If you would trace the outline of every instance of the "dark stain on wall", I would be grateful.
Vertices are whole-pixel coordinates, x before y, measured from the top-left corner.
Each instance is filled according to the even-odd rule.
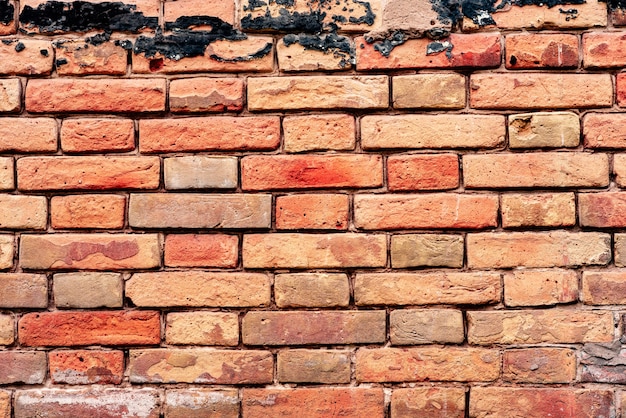
[[[283,39],[284,44],[289,46],[297,43],[306,49],[320,51],[326,53],[331,53],[336,57],[341,59],[339,63],[342,68],[346,68],[351,64],[355,64],[355,52],[352,44],[349,38],[333,33],[329,33],[324,35],[298,34],[300,35],[290,34],[286,35]]]
[[[10,0],[0,0],[0,24],[7,25],[13,22],[15,12],[13,4],[8,1]]]

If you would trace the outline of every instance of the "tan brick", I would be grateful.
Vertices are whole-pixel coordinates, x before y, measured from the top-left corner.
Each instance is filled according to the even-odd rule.
[[[170,110],[175,113],[214,112],[239,111],[243,110],[243,100],[245,87],[243,79],[233,78],[213,78],[199,77],[195,78],[184,78],[170,81],[169,98]],[[177,4],[187,2],[190,0],[180,0],[175,2],[166,2],[166,9],[169,4]],[[221,2],[226,4],[232,2]]]
[[[276,229],[347,229],[349,220],[349,202],[348,195],[338,194],[301,194],[295,195],[280,196],[276,198]]]
[[[23,315],[19,322],[19,341],[23,346],[40,347],[44,346],[55,347],[102,345],[131,345],[129,346],[159,344],[161,340],[160,331],[160,317],[158,311],[79,311],[59,312],[52,312],[30,313]],[[75,331],[80,328],[80,332]]]
[[[193,15],[211,16],[216,17],[230,24],[235,24],[235,2],[219,0],[166,0],[164,3],[164,16],[165,22],[175,22],[179,17]]]
[[[465,418],[465,388],[435,387],[429,386],[430,387],[399,388],[393,390],[391,401],[391,416],[395,418],[409,418],[419,416],[435,418]]]
[[[158,418],[160,410],[160,394],[158,390],[141,388],[132,390],[113,388],[101,388],[96,387],[84,389],[50,389],[20,390],[15,393],[15,417],[28,417],[40,415],[44,412],[46,418],[58,418],[70,416],[79,417],[99,416],[110,418]]]
[[[259,194],[232,194],[228,195],[212,194],[196,194],[156,193],[154,194],[131,194],[129,206],[129,223],[131,227],[140,228],[201,228],[205,229],[234,228],[269,228],[271,221],[271,195]],[[176,214],[175,218],[172,214]]]
[[[70,153],[93,152],[120,152],[133,150],[135,147],[135,140],[134,123],[131,119],[108,118],[106,119],[64,119],[62,123],[61,132],[61,144],[63,151]]]
[[[355,147],[355,121],[353,116],[345,114],[331,114],[325,115],[287,116],[283,119],[284,141],[284,150],[287,152],[295,152],[325,150],[353,150]]]
[[[48,305],[48,282],[45,275],[18,273],[6,273],[0,275],[0,307],[5,308],[46,308]]]
[[[242,253],[244,268],[323,268],[382,267],[386,266],[387,252],[386,236],[382,235],[348,233],[342,234],[312,234],[283,233],[279,234],[250,234],[244,236]]]
[[[27,384],[40,384],[44,382],[46,376],[47,364],[46,352],[40,351],[2,351],[0,354],[0,384],[14,384],[18,383]]]
[[[614,154],[613,159],[613,172],[615,175],[615,180],[617,184],[620,188],[626,188],[626,154]]]
[[[470,268],[498,268],[521,267],[565,267],[591,265],[605,265],[611,260],[610,235],[592,232],[577,232],[553,231],[551,232],[519,232],[468,234],[466,239],[468,264]]]
[[[0,81],[0,112],[11,112],[13,113],[18,112],[22,109],[21,100],[22,89],[20,79],[4,79]]]
[[[573,226],[576,222],[576,217],[575,198],[573,193],[540,193],[536,194],[504,194],[501,198],[501,206],[502,224],[504,228],[538,226]]]
[[[429,45],[433,42],[430,38],[409,39],[401,45],[396,46],[387,57],[377,50],[376,43],[370,44],[360,37],[355,39],[356,47],[357,71],[369,70],[425,68],[458,68],[462,67],[483,68],[498,67],[501,62],[501,42],[499,33],[463,34],[452,33],[449,37],[438,40],[446,50],[438,53],[428,53]]]
[[[575,343],[598,342],[609,342],[613,340],[614,334],[614,322],[612,313],[608,311],[579,311],[563,309],[554,309],[550,310],[480,311],[467,311],[468,329],[468,343],[478,345],[502,344]]]
[[[11,418],[11,392],[0,390],[0,418]]]
[[[260,389],[246,388],[243,392],[242,408],[244,418],[262,418],[270,416],[275,417],[294,418],[301,417],[304,410],[308,418],[324,418],[335,414],[343,418],[357,418],[361,417],[376,418],[381,418],[385,417],[384,408],[384,394],[382,388],[364,388],[346,387],[340,388],[323,387],[319,388],[276,388]]]
[[[580,141],[580,125],[578,115],[568,112],[539,112],[535,113],[530,113],[513,115],[509,116],[509,148],[544,148],[577,147]]]
[[[158,234],[102,234],[61,234],[39,235],[22,235],[20,241],[20,263],[22,268],[27,269],[45,270],[50,269],[85,269],[98,270],[121,269],[146,269],[160,266],[160,244]]]
[[[547,152],[543,153],[513,154],[484,154],[464,155],[463,160],[463,169],[465,186],[469,188],[532,188],[555,187],[606,187],[609,183],[609,162],[606,154],[592,154],[568,152]]]
[[[165,188],[169,190],[188,189],[233,189],[237,187],[238,173],[238,163],[237,158],[226,157],[187,156],[185,157],[173,157],[164,159],[164,170]]]
[[[581,226],[589,226],[602,228],[613,227],[621,227],[626,226],[626,193],[618,192],[602,192],[600,193],[579,193],[578,198],[579,212],[580,222]]]
[[[197,349],[160,349],[130,350],[129,370],[131,383],[190,383],[213,384],[259,384],[272,382],[274,361],[271,352],[247,350],[243,351],[231,350]]]
[[[504,301],[507,306],[532,306],[551,305],[563,303],[569,303],[577,301],[579,292],[578,285],[578,277],[575,271],[571,270],[555,270],[538,270],[516,271],[504,274]]]
[[[350,351],[293,349],[280,351],[277,358],[277,376],[279,382],[294,383],[310,383],[337,384],[350,382]]]
[[[210,234],[171,234],[166,236],[164,249],[165,255],[164,260],[166,266],[181,267],[212,267],[233,268],[237,266],[238,262],[238,245],[239,241],[238,236]]]
[[[465,339],[464,332],[464,327],[463,314],[460,310],[444,309],[401,309],[392,311],[389,318],[390,328],[390,340],[392,345],[398,345],[462,343]]]
[[[82,228],[99,229],[120,229],[124,226],[126,203],[126,197],[118,195],[88,194],[81,195],[55,196],[51,198],[51,224],[54,229],[78,229]]]
[[[543,384],[550,383],[569,383],[575,381],[576,377],[576,350],[561,348],[530,348],[526,349],[505,350],[503,358],[503,379],[510,382]]]
[[[470,417],[492,418],[518,415],[530,418],[538,418],[552,416],[569,416],[573,417],[594,416],[613,416],[613,402],[614,392],[602,390],[563,388],[565,389],[493,387],[472,387],[470,394]]]
[[[582,290],[581,298],[584,303],[588,305],[619,305],[626,304],[626,295],[624,291],[626,288],[626,271],[620,270],[615,271],[587,271],[583,272],[582,281]]]
[[[459,163],[458,156],[454,154],[421,154],[417,155],[409,155],[389,156],[387,160],[387,174],[389,190],[395,191],[406,190],[443,190],[456,188],[459,184]]]
[[[350,296],[350,288],[348,278],[346,274],[338,273],[293,273],[291,274],[277,274],[274,279],[274,288],[276,304],[279,308],[324,307],[348,307]]]
[[[417,149],[428,148],[437,149],[460,148],[494,148],[503,144],[505,136],[505,121],[502,115],[412,115],[376,115],[366,116],[361,119],[361,141],[364,149],[396,148],[410,148]]]
[[[583,34],[582,40],[583,44],[583,63],[586,68],[601,68],[622,67],[626,65],[626,54],[624,50],[626,43],[621,32],[591,32]]]
[[[393,90],[393,107],[398,108],[419,108],[442,109],[461,109],[465,107],[466,96],[465,85],[465,76],[455,73],[442,73],[434,74],[422,74],[402,76],[396,76],[392,78]]]
[[[14,256],[15,252],[15,237],[12,235],[0,235],[0,269],[8,269],[13,267]]]
[[[58,384],[86,385],[89,384],[119,384],[122,382],[124,370],[124,351],[77,350],[61,350],[49,352],[49,363],[50,377],[53,383]]]
[[[0,157],[0,190],[11,190],[15,188],[14,171],[14,161],[12,157]]]
[[[356,354],[356,378],[358,382],[416,382],[427,381],[486,382],[496,380],[500,374],[500,351],[479,348],[433,347],[416,347],[414,348],[387,348],[359,349]]]
[[[267,275],[258,273],[213,273],[188,270],[190,271],[142,273],[134,274],[126,283],[126,295],[136,306],[167,307],[175,306],[192,307],[236,307],[267,306],[270,302],[270,282]]]
[[[356,305],[360,306],[375,305],[427,305],[438,304],[461,305],[494,303],[500,301],[502,288],[500,273],[476,272],[466,273],[458,272],[416,273],[357,273],[354,288],[354,297]]]
[[[347,37],[330,33],[331,34],[313,35],[302,34],[298,35],[288,35],[279,40],[276,48],[279,67],[282,71],[290,72],[303,71],[338,71],[351,69],[353,63],[352,52],[354,49],[354,41]],[[310,47],[308,42],[313,42],[321,48]]]
[[[0,194],[0,229],[31,229],[42,230],[46,228],[47,220],[47,199],[43,196],[22,196],[16,195]]]
[[[554,109],[600,107],[610,107],[613,102],[613,87],[611,78],[609,74],[583,74],[517,73],[513,74],[503,73],[485,73],[470,75],[470,104],[472,108],[481,109]]]
[[[409,195],[388,194],[374,195],[356,195],[354,199],[354,223],[357,228],[372,230],[417,229],[446,229],[450,228],[473,229],[480,229],[497,226],[498,200],[496,196],[483,194],[474,194],[470,195],[458,194],[433,193],[431,194]]]
[[[285,312],[251,311],[244,316],[242,324],[242,333],[243,343],[247,345],[265,345],[269,346],[286,345],[304,345],[319,344],[323,345],[346,344],[380,343],[385,341],[386,327],[386,316],[385,311],[377,310],[375,311],[297,311]]]
[[[422,267],[426,266],[441,267],[454,267],[459,268],[463,266],[464,246],[464,241],[463,236],[459,235],[427,234],[409,234],[405,235],[393,235],[391,243],[391,262],[393,268]]]
[[[34,113],[95,112],[103,113],[116,112],[159,112],[165,110],[166,85],[164,79],[151,78],[147,79],[77,79],[60,78],[56,79],[29,79],[26,89],[25,105],[27,110]],[[141,96],[141,100],[136,99]]]
[[[87,75],[92,74],[115,75],[125,75],[127,69],[128,57],[128,52],[120,45],[112,41],[104,42],[97,45],[92,42],[87,42],[80,40],[64,40],[55,42],[55,58],[57,74],[62,75]]]
[[[602,148],[626,148],[626,114],[618,113],[587,113],[583,119],[583,135],[585,148],[591,148],[595,149]]]
[[[348,76],[342,77],[309,76],[305,77],[276,77],[248,78],[248,110],[328,109],[339,108],[368,109],[383,109],[388,106],[389,98],[388,78],[384,76]]]
[[[264,117],[236,117],[216,116],[214,117],[181,118],[173,119],[156,119],[140,120],[139,125],[139,148],[142,153],[183,152],[190,151],[229,150],[269,150],[276,149],[280,142],[280,119],[272,116]]]
[[[578,67],[579,61],[578,51],[579,47],[578,35],[566,34],[551,34],[531,33],[529,34],[515,34],[506,36],[505,46],[506,50],[505,64],[508,69],[562,68],[574,68]]]
[[[13,315],[8,315],[0,314],[0,345],[9,345],[14,342],[15,334],[14,329],[15,325]]]
[[[626,234],[622,234],[616,233],[614,236],[614,261],[616,266],[622,267],[626,266]]]
[[[10,151],[18,153],[50,152],[54,153],[57,149],[57,138],[58,134],[57,123],[53,118],[0,118],[0,151],[5,152]]]
[[[53,290],[54,300],[57,308],[98,308],[102,307],[113,308],[121,308],[123,304],[123,280],[121,275],[116,273],[97,273],[81,272],[79,273],[61,273],[53,275]]]
[[[239,334],[238,315],[235,313],[211,312],[198,311],[196,312],[177,312],[167,314],[165,335],[167,344],[182,345],[203,345],[236,346],[239,341]]]
[[[212,418],[239,418],[239,398],[237,389],[215,390],[217,389],[185,389],[168,389],[165,394],[165,417],[170,418],[204,418],[208,412]]]
[[[44,190],[100,190],[123,189],[158,189],[160,178],[160,162],[158,157],[144,157],[126,156],[122,157],[88,156],[65,157],[61,156],[51,156],[47,157],[28,157],[17,159],[18,189],[23,190],[35,191]]]

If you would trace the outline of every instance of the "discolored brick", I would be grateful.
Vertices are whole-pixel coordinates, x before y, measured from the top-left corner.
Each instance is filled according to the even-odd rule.
[[[291,349],[279,351],[277,359],[277,376],[279,382],[294,383],[314,383],[333,384],[350,383],[350,351],[328,350],[317,350]]]
[[[507,306],[535,306],[550,305],[577,302],[579,293],[578,284],[578,277],[575,271],[571,270],[565,270],[553,269],[551,270],[534,270],[516,271],[504,274],[504,301]]]
[[[274,289],[276,305],[280,308],[323,307],[348,307],[350,296],[350,287],[347,275],[340,273],[292,273],[290,274],[277,274],[274,278]]]
[[[401,235],[393,235],[391,243],[391,259],[392,267],[396,268],[419,267],[431,266],[436,267],[454,267],[459,268],[463,266],[464,250],[464,238],[460,235],[426,234],[406,234]]]
[[[58,384],[84,385],[91,384],[119,384],[122,382],[124,369],[124,355],[123,351],[79,350],[61,350],[49,352],[49,364],[50,376],[53,383]]]
[[[53,275],[53,290],[54,300],[57,308],[121,308],[123,303],[123,279],[121,274],[113,273],[98,273],[81,272],[77,273],[61,273]]]
[[[392,311],[389,316],[390,328],[390,340],[393,345],[403,345],[449,343],[461,343],[465,340],[463,315],[461,311],[449,309],[402,309]]]
[[[197,311],[195,312],[175,312],[167,314],[166,323],[166,341],[168,344],[181,345],[206,345],[229,346],[236,346],[239,341],[239,332],[238,317],[236,313],[229,313]]]

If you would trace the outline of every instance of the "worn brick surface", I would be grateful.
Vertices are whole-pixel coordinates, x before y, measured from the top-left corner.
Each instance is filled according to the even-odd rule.
[[[506,228],[529,227],[539,226],[550,227],[571,226],[576,223],[576,210],[575,195],[572,193],[553,193],[521,194],[514,193],[510,194],[503,194],[501,198],[501,208],[502,226]]]
[[[422,234],[405,234],[392,236],[391,247],[391,262],[393,268],[424,267],[428,266],[435,267],[454,267],[459,268],[463,266],[464,250],[464,241],[462,235]]]
[[[32,384],[42,384],[46,375],[47,361],[45,352],[39,351],[5,351],[0,354],[0,384],[13,384],[17,383]]]
[[[238,418],[240,409],[238,391],[235,389],[231,390],[195,389],[171,389],[166,391],[164,408],[166,417],[171,418],[201,418],[208,413],[213,417],[220,418]]]
[[[332,384],[349,383],[350,379],[350,351],[293,349],[280,351],[277,358],[277,377],[280,382],[305,383],[317,383]]]
[[[566,34],[555,35],[549,34],[519,34],[507,36],[505,42],[506,55],[505,60],[506,67],[510,69],[558,68],[574,68],[578,66],[579,62],[579,39],[576,35]]]
[[[570,112],[538,112],[534,113],[530,113],[511,115],[508,120],[509,144],[510,148],[546,148],[577,147],[580,141],[580,125],[578,115]]]
[[[11,118],[0,118],[0,151],[5,152],[12,151],[22,153],[31,153],[54,152],[58,149],[57,130],[57,124],[55,120],[51,118]]]
[[[463,418],[465,415],[465,390],[462,388],[457,388],[443,387],[439,388],[433,387],[416,387],[414,388],[407,388],[395,389],[392,394],[391,403],[391,414],[393,417],[406,418],[417,416],[427,416],[435,418]]]
[[[466,92],[465,87],[466,82],[464,76],[457,74],[417,74],[419,75],[401,76],[393,77],[393,107],[397,108],[458,109],[465,107]]]
[[[124,370],[124,355],[123,351],[70,350],[60,350],[49,353],[49,371],[51,378],[54,383],[62,383],[75,385],[96,384],[121,384]]]
[[[508,381],[522,383],[568,383],[573,381],[576,377],[576,358],[574,350],[563,348],[530,348],[528,349],[521,349],[505,350],[503,357],[503,380]]]
[[[582,280],[581,299],[585,304],[594,305],[620,305],[625,303],[626,299],[622,290],[623,287],[626,286],[626,272],[620,270],[616,271],[589,271],[583,273]]]
[[[123,75],[126,73],[128,58],[128,53],[122,46],[111,41],[96,45],[84,42],[80,40],[65,40],[55,43],[56,70],[59,75],[87,75],[92,74],[115,75]]]
[[[433,154],[427,155],[390,156],[387,161],[387,172],[389,189],[394,191],[407,190],[443,190],[456,188],[459,184],[459,165],[458,156],[451,154]]]
[[[340,273],[293,273],[289,274],[277,274],[274,278],[274,293],[277,306],[282,308],[317,307],[347,307],[350,299],[350,285],[347,275]]]
[[[164,254],[165,252],[164,261],[166,266],[181,267],[236,267],[238,260],[238,237],[230,235],[206,234],[171,234],[166,236],[165,241]]]
[[[10,315],[0,314],[0,345],[9,345],[14,342],[15,334],[14,329],[15,325],[13,316]]]
[[[0,307],[5,308],[46,308],[48,304],[48,283],[46,275],[18,273],[8,273],[0,275]]]
[[[578,300],[579,292],[578,277],[575,271],[556,269],[538,270],[516,271],[504,274],[504,301],[507,306],[533,306],[550,305],[574,302]]]
[[[235,78],[231,79],[221,78],[185,78],[171,81],[169,88],[169,105],[172,112],[179,113],[212,112],[239,111],[243,109],[244,86],[243,80]],[[173,4],[178,5],[185,2],[180,0],[175,2],[168,2],[166,6]]]
[[[25,39],[13,39],[3,42],[0,46],[0,53],[4,56],[11,56],[11,59],[4,60],[0,65],[0,74],[19,75],[48,75],[52,72],[54,55],[51,42],[43,40]],[[16,49],[20,49],[19,53]]]
[[[198,311],[196,312],[177,312],[168,314],[166,320],[166,340],[168,344],[181,345],[203,345],[234,346],[238,344],[239,340],[239,331],[238,318],[235,313],[223,313]]]
[[[118,308],[122,307],[123,301],[123,280],[121,275],[117,273],[83,272],[76,273],[58,273],[53,276],[53,294],[55,303],[58,308],[98,308],[102,307],[111,308]]]
[[[129,151],[135,148],[135,138],[134,125],[133,121],[129,119],[113,118],[102,119],[98,118],[81,118],[79,119],[65,119],[62,124],[60,133],[61,135],[61,146],[64,151],[70,153],[111,152],[120,152]]]
[[[340,194],[317,194],[313,195],[303,194],[298,195],[292,195],[280,196],[276,198],[276,227],[279,229],[334,229],[338,230],[347,229],[349,221],[349,199],[348,195]]]
[[[392,344],[397,345],[429,344],[434,343],[460,343],[464,341],[463,315],[461,311],[445,309],[428,309],[418,310],[403,309],[392,311],[390,315],[390,340]]]
[[[355,146],[355,122],[354,117],[345,114],[329,115],[286,116],[283,120],[282,126],[284,133],[284,149],[288,152],[297,152],[321,150],[352,150]]]
[[[115,195],[93,194],[85,194],[81,195],[54,196],[50,201],[51,226],[56,229],[121,229],[124,225],[126,204],[127,200],[125,196]]]

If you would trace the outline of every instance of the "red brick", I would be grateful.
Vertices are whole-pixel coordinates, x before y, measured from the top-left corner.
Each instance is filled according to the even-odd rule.
[[[164,16],[165,22],[175,22],[177,18],[184,16],[196,15],[200,15],[216,17],[230,24],[235,24],[235,3],[231,1],[215,0],[166,0],[164,3]]]
[[[548,270],[521,270],[504,274],[504,299],[505,305],[509,307],[518,306],[532,306],[551,305],[576,302],[579,295],[578,276],[574,270],[563,270],[552,269]]]
[[[417,195],[356,195],[354,202],[354,223],[357,228],[370,230],[419,229],[445,229],[450,228],[479,229],[497,226],[498,200],[496,196],[488,195],[470,195],[434,193]]]
[[[154,389],[136,389],[98,388],[94,387],[85,389],[52,389],[20,390],[15,393],[15,417],[27,417],[40,416],[48,418],[81,417],[116,418],[158,418],[160,411],[160,393]]]
[[[621,305],[626,304],[626,272],[622,270],[614,271],[589,271],[583,272],[582,281],[582,291],[581,300],[587,305]]]
[[[506,36],[506,56],[505,60],[506,68],[511,69],[556,68],[576,68],[579,62],[578,51],[579,45],[578,36],[567,34],[546,34],[534,33],[532,34],[519,34]]]
[[[191,383],[214,384],[256,384],[271,383],[273,377],[274,361],[272,353],[268,351],[200,349],[160,349],[130,350],[129,370],[131,383]]]
[[[52,157],[31,157],[21,158],[17,160],[18,189],[23,190],[101,190],[124,189],[157,189],[160,181],[160,160],[156,157],[138,157],[130,156],[124,157],[84,156],[69,157],[56,156]]]
[[[616,98],[618,106],[622,107],[626,107],[626,73],[618,73],[616,79],[617,83],[616,92]]]
[[[212,112],[240,111],[243,109],[244,83],[243,79],[231,78],[209,78],[200,77],[196,78],[184,78],[170,81],[169,102],[171,111],[175,113]],[[166,7],[171,3],[166,1]],[[173,4],[182,3],[180,0]]]
[[[52,197],[50,206],[52,227],[56,229],[78,229],[82,228],[105,229],[121,229],[124,225],[126,202],[126,196],[93,194],[93,195],[83,194],[85,195],[56,196]]]
[[[602,107],[610,107],[613,102],[613,84],[609,74],[580,74],[534,73],[483,73],[470,75],[470,104],[473,109],[551,109]],[[619,96],[619,76],[618,78],[618,100]]]
[[[440,190],[453,189],[459,186],[459,165],[458,156],[454,154],[433,154],[431,155],[423,155],[389,156],[387,163],[387,173],[389,189],[394,191],[399,190]]]
[[[324,388],[266,389],[244,389],[242,402],[243,416],[247,418],[264,418],[270,416],[274,417],[295,418],[302,417],[305,410],[307,418],[323,418],[334,416],[345,418],[381,418],[385,417],[384,406],[384,396],[382,388]]]
[[[382,186],[383,178],[383,162],[381,156],[359,155],[289,156],[283,155],[279,156],[250,156],[242,158],[241,165],[242,187],[245,190],[309,189],[332,188],[354,188],[377,187]]]
[[[606,187],[609,183],[609,163],[607,154],[597,154],[566,152],[545,152],[543,153],[509,154],[476,154],[463,156],[463,167],[464,183],[467,188],[522,188],[569,187]]]
[[[122,382],[124,369],[124,353],[120,351],[80,350],[65,350],[61,351],[53,351],[49,353],[49,362],[50,376],[53,383],[58,384],[64,384],[82,385],[91,384],[119,384]]]
[[[134,124],[132,120],[128,119],[65,119],[62,124],[61,131],[61,146],[64,151],[70,153],[99,152],[119,152],[130,151],[135,148],[135,139]]]
[[[583,44],[583,63],[586,68],[601,68],[622,67],[626,65],[626,53],[623,51],[626,46],[626,38],[622,32],[590,32],[583,34],[582,40]]]
[[[579,200],[580,222],[581,226],[587,226],[603,228],[614,227],[622,227],[626,226],[626,193],[618,192],[603,192],[599,193],[579,193]]]
[[[2,97],[2,101],[0,101],[0,113],[9,112],[19,112],[22,108],[21,100],[22,88],[20,80],[16,78],[12,79],[6,79],[0,80],[0,97]]]
[[[470,406],[469,417],[475,417],[488,418],[520,416],[531,418],[556,417],[560,418],[579,417],[605,417],[614,416],[613,391],[567,388],[563,389],[494,387],[472,387],[470,391]]]
[[[165,265],[177,267],[209,267],[232,268],[236,267],[238,262],[238,237],[233,235],[183,234],[177,235],[171,234],[166,236],[165,243]]]
[[[57,141],[57,123],[54,119],[48,118],[0,118],[0,151],[4,152],[11,151],[19,153],[56,152],[58,146]]]
[[[288,116],[283,119],[284,141],[284,150],[287,152],[297,152],[319,150],[352,150],[355,146],[355,120],[353,116],[342,114],[324,115]]]
[[[576,210],[575,197],[573,193],[539,193],[535,194],[503,194],[501,197],[501,206],[502,224],[503,228],[538,226],[573,226],[576,222]]]
[[[552,383],[569,383],[575,381],[576,377],[576,350],[561,348],[530,348],[524,349],[505,350],[503,358],[503,379],[510,382],[543,384]]]
[[[438,387],[429,386],[427,387],[403,388],[394,389],[392,394],[391,403],[391,417],[396,418],[409,418],[422,416],[433,418],[465,418],[465,402],[466,392],[465,388],[460,388]]]
[[[18,273],[6,273],[0,275],[0,307],[5,308],[46,308],[48,305],[48,281],[45,275]]]
[[[294,195],[280,196],[276,198],[276,228],[279,229],[347,229],[348,223],[349,200],[347,195],[337,194],[302,194]]]
[[[140,120],[139,125],[140,137],[139,141],[140,151],[144,153],[199,151],[218,150],[269,150],[276,149],[280,142],[280,122],[279,117],[215,117],[172,119]]]
[[[128,52],[120,45],[115,43],[114,41],[104,42],[98,45],[80,40],[64,40],[55,42],[55,54],[57,75],[89,75],[93,74],[114,75],[125,75],[127,70],[128,58]]]
[[[237,389],[215,390],[217,389],[168,389],[165,394],[165,417],[170,418],[205,418],[208,413],[211,418],[239,418],[240,401]]]
[[[356,354],[356,378],[358,382],[375,382],[379,383],[392,382],[448,381],[465,382],[486,382],[496,380],[500,374],[500,365],[501,357],[499,351],[479,348],[435,347],[420,347],[418,348],[385,348],[359,349]]]
[[[467,234],[467,256],[469,268],[499,268],[522,267],[566,267],[590,265],[605,265],[611,260],[610,235],[592,232],[576,232],[555,231],[551,232],[525,232],[485,233]]]
[[[159,312],[153,311],[82,311],[71,312],[54,312],[32,313],[25,314],[20,320],[18,333],[20,343],[25,346],[52,346],[56,347],[98,345],[147,345],[160,343],[160,319]],[[81,332],[76,332],[79,328]]]
[[[28,81],[25,100],[26,108],[29,112],[38,113],[93,112],[101,113],[116,112],[157,112],[165,110],[166,85],[164,79],[151,78],[147,79],[60,79],[32,79]]]
[[[437,41],[443,43],[449,43],[451,48],[436,54],[427,54],[427,49],[433,41],[427,38],[413,39],[408,40],[403,44],[395,47],[387,57],[375,49],[375,44],[368,44],[363,37],[355,38],[357,57],[357,67],[358,71],[369,70],[423,68],[457,68],[462,67],[483,68],[498,67],[501,62],[501,54],[500,35],[496,33],[484,33],[482,34],[452,34],[447,38]]]
[[[43,40],[25,39],[18,39],[6,40],[0,44],[0,55],[7,57],[0,64],[0,74],[7,75],[49,75],[52,71],[54,55],[51,42]],[[25,47],[18,52],[16,46]]]
[[[0,384],[4,385],[9,384],[21,383],[26,384],[40,384],[44,382],[46,375],[46,353],[41,351],[2,351],[0,354]]]
[[[263,312],[259,311],[249,312],[243,317],[242,330],[243,343],[247,345],[264,345],[273,346],[278,345],[343,344],[384,343],[386,336],[386,311],[378,310],[376,311],[329,311],[307,312],[303,311],[281,312]]]

